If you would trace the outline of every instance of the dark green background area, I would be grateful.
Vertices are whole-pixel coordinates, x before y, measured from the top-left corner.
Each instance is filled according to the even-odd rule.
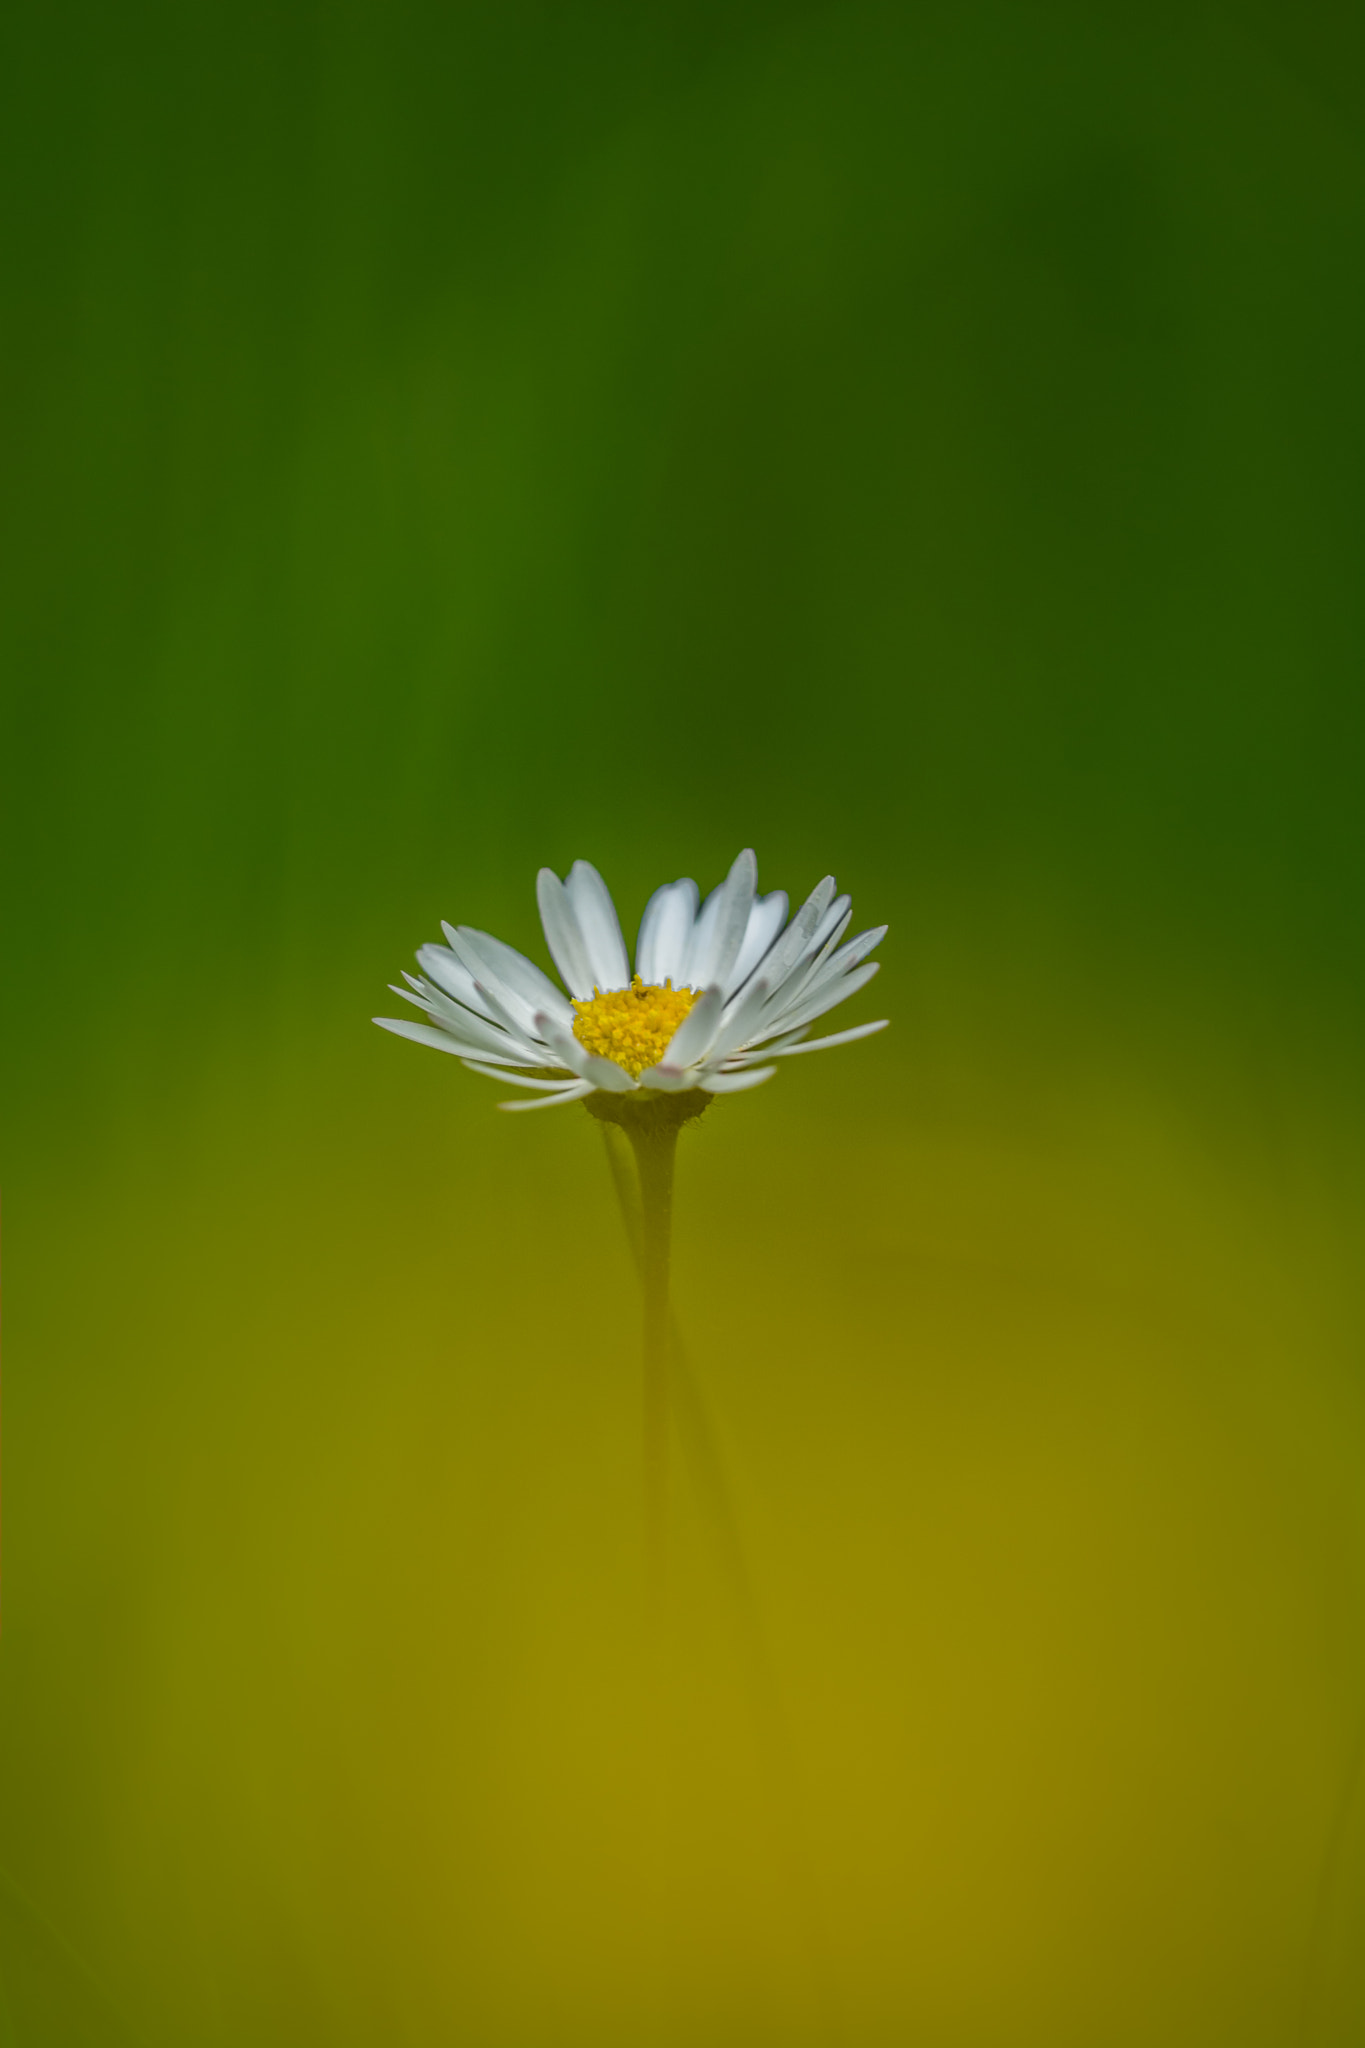
[[[1288,1228],[1311,1328],[1278,1349],[1265,1437],[1357,1443],[1360,1045],[1365,1026],[1365,15],[1328,5],[18,5],[0,30],[4,946],[0,948],[9,1281],[7,1635],[0,1655],[0,1858],[154,2040],[453,2039],[454,2004],[399,2011],[371,1990],[340,1990],[366,1921],[320,1855],[257,1922],[245,1877],[172,1938],[207,1961],[156,1998],[158,1915],[186,1890],[172,1823],[184,1797],[139,1746],[157,1720],[232,1724],[235,1681],[179,1672],[185,1616],[222,1562],[207,1508],[252,1468],[273,1400],[297,1404],[299,1470],[312,1469],[308,1416],[340,1373],[349,1399],[380,1403],[373,1350],[384,1330],[425,1356],[435,1340],[416,1304],[470,1272],[461,1229],[520,1228],[518,1173],[542,1177],[526,1229],[559,1229],[575,1183],[568,1132],[511,1138],[486,1089],[364,1021],[442,916],[499,931],[540,958],[531,882],[540,865],[593,859],[632,928],[648,892],[690,871],[709,887],[743,844],[765,883],[803,893],[833,867],[861,921],[893,924],[884,974],[857,1017],[892,1014],[894,1031],[830,1061],[801,1062],[739,1120],[705,1182],[714,1203],[742,1187],[776,1216],[755,1285],[789,1287],[791,1250],[837,1205],[851,1286],[879,1304],[861,1340],[890,1384],[912,1258],[989,1257],[1024,1273],[1047,1174],[1065,1183],[1057,1215],[1102,1214],[1109,1243],[1256,1319],[1241,1290]],[[1340,1572],[1329,1650],[1266,1741],[1321,1750],[1318,1807],[1304,1794],[1304,1877],[1283,1911],[1262,1905],[1288,1956],[1320,1937],[1304,1931],[1353,1712],[1362,1565],[1350,1485],[1323,1552]],[[1104,1986],[1060,2018],[1047,1987],[1068,1977],[1000,1963],[1001,2032],[949,1989],[847,2020],[851,2048],[937,2025],[933,2040],[1094,2045]],[[641,2039],[638,2016],[560,1986],[556,2040]],[[336,1767],[374,1799],[371,1851],[427,1869],[391,1813],[407,1810],[364,1763]],[[1217,1967],[1188,2039],[1247,2048],[1247,2018]],[[435,1984],[439,1935],[372,1925],[370,1949]],[[691,2021],[770,2038],[720,1966]],[[469,2024],[480,2045],[549,2038],[495,1997]],[[919,1172],[964,1193],[959,1249],[945,1253]],[[356,1711],[356,1746],[396,1738],[382,1687]],[[963,1341],[989,1381],[1018,1322]],[[780,1196],[737,1161],[747,1142],[795,1176]],[[356,1478],[380,1500],[405,1493],[403,1456]],[[298,1603],[336,1594],[327,1562],[299,1569]],[[266,1717],[242,1753],[302,1754]],[[183,1783],[231,1772],[216,1734]],[[486,1943],[515,1976],[522,1951],[501,1921]],[[513,1356],[534,1350],[530,1326],[498,1326]],[[743,1275],[716,1280],[742,1324]]]
[[[1359,754],[1362,203],[1358,41],[1310,9],[245,7],[18,10],[5,55],[7,827],[19,985],[78,930],[85,978],[113,974],[140,1011],[153,974],[213,981],[212,1014],[240,1026],[262,986],[303,980],[309,941],[336,955],[417,900],[428,921],[456,880],[510,896],[528,857],[566,860],[586,844],[635,896],[684,858],[712,868],[744,839],[771,865],[838,857],[922,916],[1048,916],[1070,948],[1107,967],[1201,963],[1287,1004],[1360,1000]]]

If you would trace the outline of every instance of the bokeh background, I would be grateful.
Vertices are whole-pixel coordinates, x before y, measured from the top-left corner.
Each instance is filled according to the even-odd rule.
[[[795,2048],[1346,2048],[1365,2039],[1365,1301],[1362,1296],[1365,32],[1335,0],[480,5],[425,0],[52,0],[7,11],[0,57],[4,343],[5,1607],[0,1659],[0,2040],[177,2048]],[[660,1684],[641,1630],[636,1303],[596,1131],[580,1110],[504,1119],[493,1086],[368,1024],[441,916],[494,929],[539,957],[533,872],[592,857],[633,923],[661,878],[715,879],[751,843],[765,884],[803,893],[832,868],[866,923],[891,921],[882,976],[842,1022],[889,1013],[893,1029],[714,1109],[682,1148],[678,1308],[728,1472],[750,1603],[710,1496],[677,1463],[677,1589]]]

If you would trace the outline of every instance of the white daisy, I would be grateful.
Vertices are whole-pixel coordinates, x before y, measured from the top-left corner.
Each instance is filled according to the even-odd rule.
[[[543,1107],[594,1095],[722,1094],[749,1088],[771,1078],[778,1058],[850,1042],[884,1028],[885,1019],[814,1039],[807,1035],[813,1022],[865,986],[878,969],[867,957],[888,929],[884,925],[845,941],[851,903],[826,876],[788,923],[786,892],[756,895],[756,855],[747,849],[702,904],[696,883],[685,878],[658,888],[645,908],[636,945],[634,976],[610,892],[594,866],[577,860],[564,883],[549,869],[541,869],[536,888],[547,945],[569,994],[509,945],[479,930],[443,924],[447,945],[425,944],[416,955],[424,973],[394,991],[425,1013],[428,1022],[376,1018],[383,1029],[457,1055],[470,1070],[532,1092],[534,1100],[502,1103],[508,1109]]]

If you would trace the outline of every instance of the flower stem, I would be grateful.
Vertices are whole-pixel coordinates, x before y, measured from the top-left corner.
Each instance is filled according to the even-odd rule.
[[[668,1391],[671,1421],[675,1422],[682,1455],[701,1501],[708,1512],[742,1645],[754,1708],[772,1748],[778,1745],[768,1726],[780,1717],[777,1694],[733,1503],[724,1456],[673,1314],[669,1315]],[[609,1169],[637,1282],[643,1278],[642,1223],[640,1185],[630,1144],[620,1122],[600,1121]]]
[[[668,1464],[670,1420],[669,1356],[670,1332],[669,1292],[674,1165],[678,1132],[676,1124],[631,1127],[629,1134],[634,1149],[640,1186],[643,1305],[645,1539],[651,1605],[657,1614],[662,1611],[667,1579]]]
[[[679,1092],[630,1093],[596,1091],[585,1098],[584,1109],[603,1126],[609,1163],[633,1260],[641,1277],[643,1294],[645,1539],[649,1607],[656,1629],[664,1614],[667,1567],[669,1447],[673,1393],[674,1338],[669,1295],[674,1166],[679,1130],[709,1108],[712,1097],[699,1089]],[[634,1154],[635,1172],[631,1172],[624,1159],[625,1140]]]

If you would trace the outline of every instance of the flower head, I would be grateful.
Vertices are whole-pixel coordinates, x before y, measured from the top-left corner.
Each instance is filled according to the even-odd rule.
[[[864,986],[878,970],[867,958],[887,930],[884,925],[845,941],[851,903],[827,876],[788,922],[786,893],[756,894],[756,856],[746,849],[704,903],[690,878],[663,885],[645,906],[632,971],[611,894],[594,866],[578,860],[563,883],[549,868],[539,872],[537,893],[547,944],[569,995],[506,943],[470,927],[443,925],[448,944],[422,946],[417,957],[422,973],[394,991],[425,1013],[426,1022],[376,1018],[383,1028],[458,1056],[471,1070],[528,1090],[534,1099],[500,1105],[521,1110],[603,1094],[729,1093],[770,1079],[777,1058],[848,1042],[884,1028],[885,1019],[812,1040],[811,1023]]]

